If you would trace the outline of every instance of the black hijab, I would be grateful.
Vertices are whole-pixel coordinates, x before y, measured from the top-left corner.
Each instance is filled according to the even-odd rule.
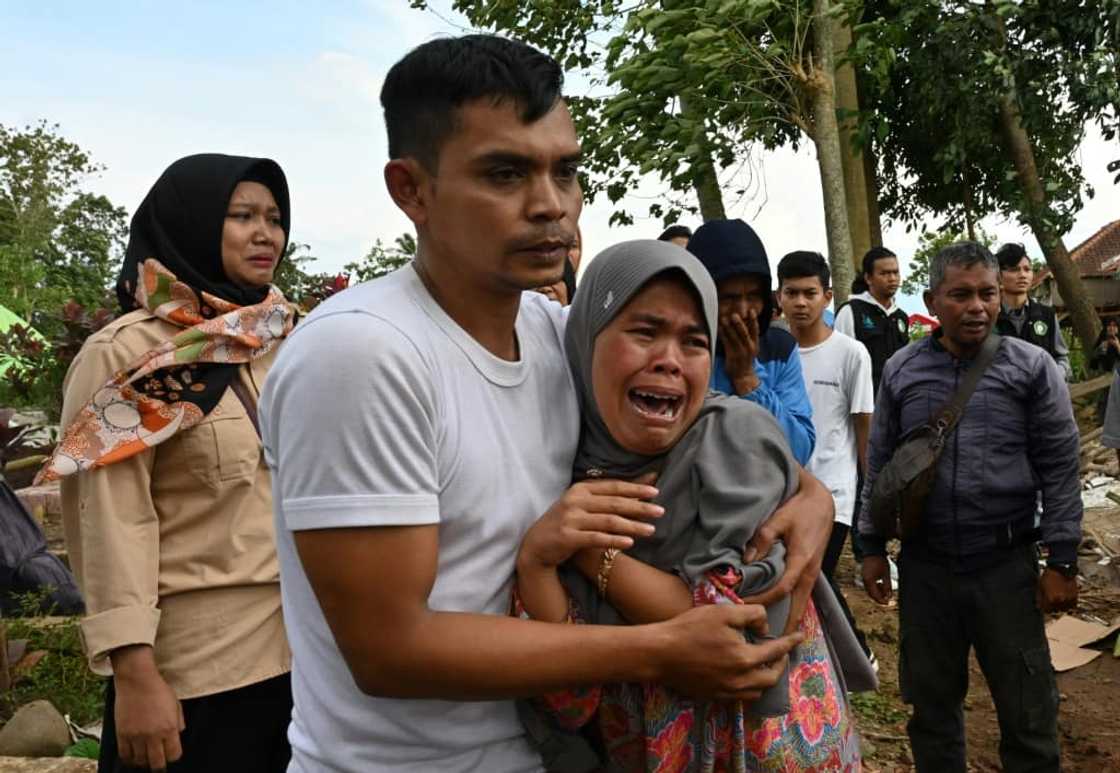
[[[268,159],[209,153],[187,156],[172,163],[154,184],[133,217],[124,262],[116,284],[117,295],[122,311],[126,313],[138,307],[134,296],[140,264],[148,258],[155,258],[181,281],[199,293],[204,291],[242,307],[259,303],[267,296],[268,287],[243,288],[230,281],[223,270],[221,252],[222,234],[230,198],[238,183],[245,181],[259,182],[269,188],[279,207],[286,241],[290,233],[290,201],[285,175],[277,163]]]
[[[265,301],[270,287],[244,288],[232,282],[224,272],[221,253],[222,237],[229,201],[236,186],[243,181],[259,182],[270,189],[280,210],[285,242],[279,251],[282,256],[290,231],[290,204],[286,177],[277,163],[269,159],[212,154],[198,154],[179,159],[169,166],[155,183],[133,216],[126,256],[116,286],[121,309],[126,313],[139,307],[134,296],[141,262],[153,257],[197,294],[203,316],[209,317],[216,313],[202,298],[203,291],[239,306],[251,306]],[[161,400],[182,400],[196,404],[205,416],[213,410],[236,377],[239,364],[203,363],[159,370],[135,385],[140,392]]]

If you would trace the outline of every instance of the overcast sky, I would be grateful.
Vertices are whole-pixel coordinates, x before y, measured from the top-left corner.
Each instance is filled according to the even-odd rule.
[[[46,119],[107,169],[86,186],[132,212],[161,171],[178,157],[203,151],[274,157],[287,173],[292,194],[293,240],[310,244],[322,271],[332,271],[363,255],[378,237],[387,243],[410,226],[385,193],[380,172],[388,156],[378,100],[381,81],[388,68],[411,48],[436,36],[459,33],[463,21],[447,10],[449,0],[432,2],[440,14],[410,9],[408,0],[334,0],[328,3],[195,0],[188,3],[5,0],[0,11],[5,43],[0,53],[0,123],[13,128]],[[760,234],[773,261],[794,248],[826,251],[822,202],[814,153],[810,146],[795,154],[785,150],[761,156],[754,197],[737,201],[727,194],[729,216],[746,218]],[[1081,213],[1066,243],[1071,249],[1120,214],[1120,193],[1104,166],[1120,152],[1092,130],[1081,150],[1087,176],[1099,193]],[[581,221],[587,256],[623,239],[657,236],[662,224],[645,219],[627,228],[608,228],[611,206],[600,201],[585,208]],[[1000,241],[1023,241],[1038,256],[1038,244],[1014,223],[990,221],[983,226]],[[886,244],[906,259],[918,238],[884,222]],[[630,209],[643,213],[660,187],[650,180]],[[920,308],[911,298],[902,304],[914,312]],[[573,80],[569,93],[582,86]]]

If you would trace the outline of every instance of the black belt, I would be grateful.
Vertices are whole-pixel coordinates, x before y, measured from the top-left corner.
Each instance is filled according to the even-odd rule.
[[[945,565],[952,565],[964,571],[970,571],[992,565],[1002,560],[1009,549],[1039,542],[1041,535],[1040,529],[1035,526],[1033,514],[1016,521],[994,526],[972,526],[958,527],[956,534],[959,539],[971,541],[978,536],[990,536],[993,544],[975,553],[960,555],[936,549],[929,544],[928,534],[919,534],[913,539],[903,542],[903,553],[919,559]],[[942,536],[949,536],[953,532],[945,530]]]

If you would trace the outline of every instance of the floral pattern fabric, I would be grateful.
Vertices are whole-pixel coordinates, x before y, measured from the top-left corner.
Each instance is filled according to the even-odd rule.
[[[814,606],[810,603],[798,627],[806,639],[791,652],[789,670],[790,712],[784,716],[764,718],[750,717],[741,702],[697,703],[656,684],[611,684],[547,694],[537,702],[570,731],[595,720],[608,754],[607,771],[622,773],[743,773],[759,771],[790,773],[810,771],[852,772],[861,770],[859,739]],[[722,573],[711,573],[693,589],[693,604],[742,603],[732,589],[739,582],[732,569]],[[579,622],[577,609],[572,609],[571,622]]]
[[[279,290],[272,286],[262,303],[241,307],[205,292],[198,292],[180,281],[153,257],[142,263],[136,297],[139,304],[157,317],[184,329],[170,340],[149,351],[114,376],[92,396],[65,431],[53,455],[36,480],[36,484],[57,479],[75,472],[105,466],[140,453],[197,424],[206,415],[205,404],[219,400],[225,384],[214,396],[199,364],[237,365],[266,355],[292,330],[295,312]]]

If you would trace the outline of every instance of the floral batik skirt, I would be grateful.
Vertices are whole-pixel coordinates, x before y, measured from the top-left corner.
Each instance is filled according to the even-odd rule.
[[[834,667],[816,609],[810,601],[799,627],[805,638],[791,653],[788,676],[790,713],[780,717],[760,718],[749,716],[741,702],[705,703],[691,701],[666,688],[652,684],[612,684],[551,694],[542,699],[550,714],[570,730],[595,720],[609,760],[606,770],[615,773],[745,773],[749,771],[781,771],[791,773],[810,771],[860,771],[860,746],[847,699]],[[696,604],[727,603],[726,585],[713,576],[712,583],[700,582],[693,592]]]

